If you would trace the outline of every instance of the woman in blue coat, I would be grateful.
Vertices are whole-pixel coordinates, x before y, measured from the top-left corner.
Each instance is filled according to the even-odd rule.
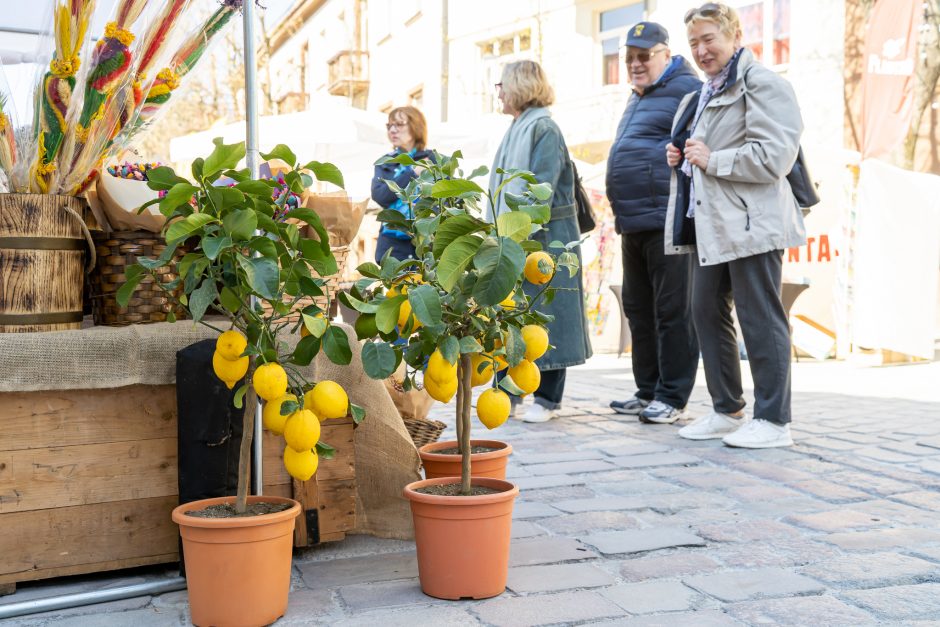
[[[408,154],[416,161],[432,158],[432,152],[426,148],[427,136],[427,123],[422,113],[416,107],[407,106],[394,109],[389,113],[387,131],[393,150],[388,156],[396,156],[404,153]],[[408,206],[389,188],[385,181],[393,181],[403,190],[410,181],[418,176],[414,167],[390,163],[376,165],[370,193],[374,201],[384,209],[393,209],[410,218]],[[399,260],[404,260],[417,256],[410,234],[396,230],[383,223],[380,228],[375,255],[376,262],[380,262],[388,250],[391,256]]]
[[[491,194],[502,182],[504,175],[496,173],[498,168],[507,169],[515,168],[531,171],[537,180],[551,184],[553,194],[550,200],[551,218],[544,228],[533,236],[547,251],[549,243],[557,240],[566,243],[580,239],[574,195],[574,176],[572,163],[561,131],[547,108],[554,100],[554,92],[539,64],[532,61],[519,61],[507,65],[497,86],[504,113],[511,115],[513,120],[496,154],[489,184]],[[584,292],[580,270],[573,278],[564,270],[559,270],[552,285],[560,288],[551,304],[538,303],[537,310],[555,316],[548,328],[550,343],[555,347],[536,362],[541,372],[541,384],[534,394],[534,404],[528,408],[522,418],[525,422],[545,422],[556,416],[563,397],[567,367],[584,363],[591,354],[584,304]],[[522,182],[517,180],[507,185],[498,199],[496,207],[487,207],[487,219],[491,220],[508,209],[505,203],[505,191],[518,192]],[[513,415],[521,403],[521,398],[513,397]],[[533,297],[538,290],[526,283],[526,292]],[[580,246],[572,250],[581,258]]]

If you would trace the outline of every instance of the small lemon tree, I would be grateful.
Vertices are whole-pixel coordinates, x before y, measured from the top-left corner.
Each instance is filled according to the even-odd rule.
[[[410,218],[395,210],[386,210],[377,216],[394,228],[412,234],[418,259],[398,260],[386,255],[381,264],[367,263],[357,268],[364,277],[339,299],[360,313],[355,325],[358,338],[367,340],[362,349],[364,369],[371,378],[387,378],[405,361],[406,365],[405,390],[417,385],[416,373],[423,370],[423,386],[434,399],[446,403],[457,395],[457,433],[462,460],[461,495],[471,494],[470,447],[472,387],[490,385],[477,399],[477,417],[490,430],[504,423],[512,410],[508,392],[524,395],[536,391],[541,375],[534,362],[550,348],[546,325],[553,318],[535,309],[538,302],[550,302],[558,288],[552,286],[557,268],[565,268],[573,277],[578,270],[578,257],[570,250],[576,243],[551,242],[547,250],[533,237],[550,218],[551,186],[537,181],[529,171],[509,170],[494,197],[504,196],[510,209],[491,224],[482,218],[484,202],[497,200],[472,179],[489,174],[484,166],[463,177],[459,151],[452,156],[436,155],[436,160],[415,161],[407,154],[384,158],[379,161],[416,167],[421,173],[403,189],[390,180],[385,182],[410,209]],[[524,183],[521,195],[507,192],[505,186],[518,179]],[[494,373],[508,368],[508,376],[498,381]]]
[[[285,206],[290,195],[276,181],[251,179],[248,169],[235,169],[246,153],[245,142],[227,145],[217,138],[213,153],[192,163],[192,183],[165,166],[148,171],[149,188],[160,191],[162,197],[143,206],[157,204],[167,219],[164,235],[168,245],[158,259],[141,258],[127,272],[127,281],[118,292],[118,302],[125,306],[139,282],[150,275],[195,321],[219,331],[213,362],[214,373],[231,389],[239,385],[234,395],[234,406],[245,409],[239,461],[236,513],[243,514],[247,507],[250,454],[258,396],[265,401],[263,416],[265,428],[286,438],[283,459],[287,471],[298,480],[309,480],[318,468],[319,456],[332,457],[333,449],[320,439],[322,420],[351,416],[359,423],[365,411],[349,402],[346,392],[334,381],[309,382],[302,371],[322,349],[334,364],[350,364],[351,350],[344,330],[330,325],[323,310],[310,299],[324,297],[329,301],[324,278],[338,271],[327,233],[315,211]],[[335,165],[313,161],[300,168],[292,150],[280,144],[262,158],[283,160],[291,169],[283,178],[290,191],[299,195],[316,178],[343,187],[343,177]],[[161,284],[156,271],[166,265],[176,265],[177,280]],[[210,314],[221,315],[228,323],[205,318]],[[177,262],[176,250],[183,245],[185,253]]]

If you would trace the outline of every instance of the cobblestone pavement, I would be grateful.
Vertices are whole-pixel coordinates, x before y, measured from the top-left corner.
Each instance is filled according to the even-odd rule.
[[[582,368],[570,370],[565,415],[542,426],[510,421],[495,435],[513,444],[509,474],[522,490],[514,510],[513,545],[507,591],[497,599],[448,602],[425,597],[419,589],[413,543],[356,536],[297,555],[289,611],[276,625],[401,626],[497,625],[502,626],[591,624],[635,626],[808,625],[940,625],[940,363],[889,368],[855,368],[847,364],[794,364],[794,448],[757,451],[728,449],[718,441],[688,442],[674,435],[678,426],[645,425],[611,413],[607,402],[633,393],[627,361],[601,355]],[[12,620],[9,625],[124,626],[140,627],[187,624],[185,591]],[[128,582],[100,576],[23,588],[18,599]],[[689,408],[694,417],[707,411],[702,373]],[[452,408],[438,407],[433,415],[453,423]],[[166,575],[161,572],[131,573],[131,581]]]

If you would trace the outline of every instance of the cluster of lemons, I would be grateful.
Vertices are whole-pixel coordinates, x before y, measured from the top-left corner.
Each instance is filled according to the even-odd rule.
[[[540,371],[534,362],[545,354],[550,343],[546,328],[536,325],[526,325],[520,331],[526,347],[524,359],[508,370],[508,375],[514,384],[526,394],[534,393],[540,383]],[[432,398],[447,404],[455,395],[458,387],[457,366],[447,360],[438,349],[429,358],[424,374],[424,388]],[[481,393],[477,401],[477,417],[489,430],[502,425],[508,418],[511,411],[511,400],[505,391],[492,387]],[[476,353],[471,356],[471,386],[476,387],[490,383],[495,373],[507,369],[508,363],[502,355]],[[551,256],[544,252],[539,251],[527,255],[524,272],[526,280],[535,285],[543,285],[552,279],[555,269]],[[400,310],[399,329],[403,328],[411,315],[411,307],[405,308],[407,301]],[[505,309],[512,309],[517,306],[511,294],[499,304]],[[502,347],[502,340],[495,341],[495,350]],[[420,323],[414,319],[415,329]]]
[[[349,401],[345,390],[336,382],[328,380],[321,381],[304,394],[303,406],[287,415],[281,413],[283,403],[289,401],[298,402],[297,396],[288,392],[288,377],[282,366],[274,361],[260,365],[255,369],[252,379],[254,390],[264,402],[262,417],[264,427],[276,435],[283,435],[286,444],[283,454],[283,461],[286,469],[293,478],[303,481],[309,480],[317,471],[319,460],[315,449],[321,434],[321,421],[329,419],[346,417],[349,407]],[[248,343],[243,334],[235,330],[230,330],[221,334],[217,340],[213,361],[214,373],[231,389],[246,374],[248,366],[248,356],[241,356]]]

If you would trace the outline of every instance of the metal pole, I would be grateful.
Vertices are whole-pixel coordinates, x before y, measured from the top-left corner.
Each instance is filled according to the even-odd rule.
[[[246,0],[243,4],[243,16],[246,124],[246,164],[252,179],[257,179],[259,171],[258,110],[258,93],[255,38],[255,0]],[[252,492],[256,495],[262,495],[262,436],[262,407],[260,401],[256,406],[253,440]],[[254,308],[256,298],[251,297],[250,306]]]
[[[108,602],[149,595],[157,595],[186,589],[186,580],[180,576],[169,579],[125,586],[110,589],[56,596],[0,605],[0,620],[31,614]]]

